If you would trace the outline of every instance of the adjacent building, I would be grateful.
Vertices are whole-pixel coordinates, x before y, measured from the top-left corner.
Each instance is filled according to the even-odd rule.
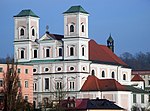
[[[19,83],[18,83],[21,88],[22,95],[24,99],[31,103],[33,103],[33,71],[32,73],[33,69],[33,66],[29,65],[17,65],[17,72],[19,75]],[[7,64],[0,64],[0,89],[4,88],[3,87],[3,83],[4,73],[6,73],[7,69]],[[19,92],[19,89],[18,90]]]

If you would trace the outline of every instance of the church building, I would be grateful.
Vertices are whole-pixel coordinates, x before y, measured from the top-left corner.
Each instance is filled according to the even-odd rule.
[[[28,64],[33,65],[34,87],[34,96],[33,100],[36,106],[45,99],[47,100],[55,98],[53,93],[58,90],[67,91],[66,97],[85,98],[89,98],[93,99],[97,98],[106,99],[116,102],[116,104],[125,109],[130,110],[131,108],[131,91],[127,90],[123,85],[131,85],[131,68],[118,57],[114,53],[114,41],[110,34],[110,36],[107,41],[107,46],[98,44],[93,40],[89,38],[88,33],[88,19],[89,13],[80,6],[73,6],[63,13],[64,19],[64,34],[61,35],[49,33],[48,28],[46,32],[40,38],[39,29],[39,21],[40,17],[35,14],[32,10],[23,10],[18,14],[14,16],[14,35],[14,55],[15,61],[21,64]]]

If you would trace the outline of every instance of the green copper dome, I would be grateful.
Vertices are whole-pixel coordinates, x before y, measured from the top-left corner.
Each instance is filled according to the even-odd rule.
[[[111,33],[109,37],[109,38],[106,40],[111,42],[114,41],[112,37],[111,38]]]
[[[90,13],[86,12],[80,5],[78,6],[73,6],[71,7],[65,12],[62,14],[69,13],[74,13],[78,12],[88,14]]]
[[[17,15],[13,17],[22,17],[27,16],[38,17],[39,18],[32,10],[28,9],[27,10],[23,10]]]

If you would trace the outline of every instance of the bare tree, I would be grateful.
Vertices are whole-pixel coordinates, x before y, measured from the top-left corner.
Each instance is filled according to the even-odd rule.
[[[17,66],[14,62],[14,59],[10,59],[9,56],[6,60],[7,64],[7,69],[5,73],[4,71],[3,77],[4,75],[3,82],[3,88],[2,92],[3,96],[3,111],[19,111],[25,109],[26,109],[27,105],[28,106],[30,105],[23,99],[22,95],[21,86],[19,84],[19,75],[17,73]]]

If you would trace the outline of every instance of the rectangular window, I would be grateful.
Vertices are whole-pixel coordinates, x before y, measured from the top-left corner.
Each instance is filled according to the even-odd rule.
[[[71,47],[70,50],[70,56],[74,56],[74,47]]]
[[[48,49],[46,49],[46,57],[50,57],[50,50]]]
[[[148,80],[148,85],[150,85],[150,80]]]
[[[27,102],[28,100],[28,96],[25,96],[24,98]]]
[[[2,66],[1,68],[0,66],[0,72],[4,71],[3,70]]]
[[[21,69],[19,67],[18,69],[18,74],[22,73],[21,72]]]
[[[37,58],[37,50],[34,50],[34,58]]]
[[[56,89],[59,89],[57,90],[64,88],[62,86],[62,82],[56,82]]]
[[[21,59],[24,59],[24,50],[21,50]]]
[[[70,82],[70,89],[73,90],[74,90],[74,82]]]
[[[141,103],[144,103],[144,95],[141,95]]]
[[[133,103],[136,103],[136,94],[133,94]]]
[[[37,83],[34,83],[34,89],[36,92],[37,88]]]
[[[59,56],[62,56],[62,48],[59,48]]]
[[[49,90],[49,78],[45,78],[45,90]]]
[[[21,87],[21,81],[18,81],[18,87]]]
[[[28,69],[25,69],[25,74],[28,74]]]
[[[4,86],[3,85],[3,80],[0,80],[0,87]]]
[[[28,88],[28,81],[25,81],[25,88]]]

